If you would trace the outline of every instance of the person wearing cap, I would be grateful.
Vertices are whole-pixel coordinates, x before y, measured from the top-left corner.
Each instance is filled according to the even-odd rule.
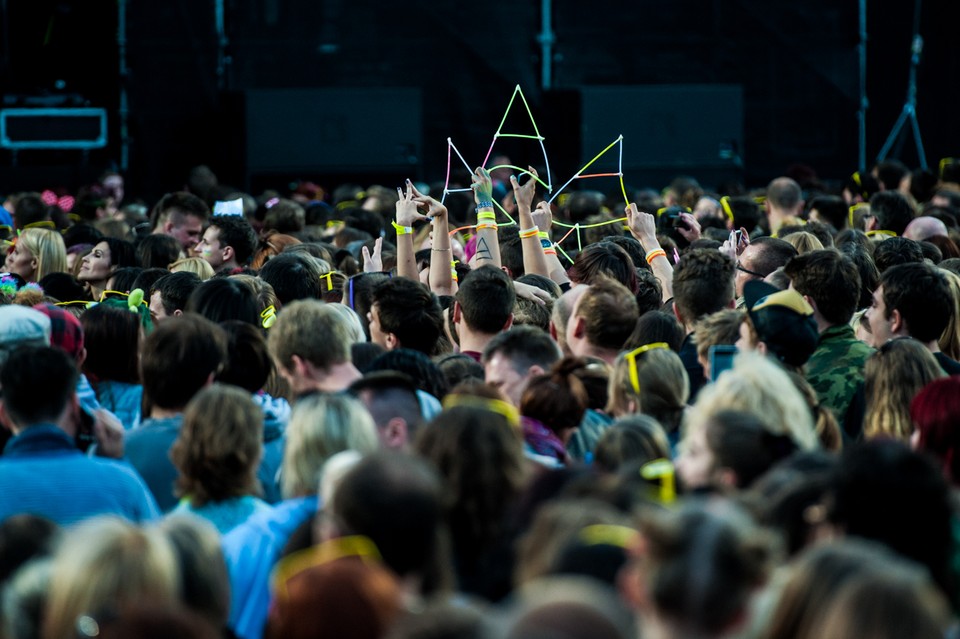
[[[790,289],[782,291],[764,281],[750,281],[744,285],[744,297],[747,314],[740,326],[740,339],[736,342],[740,351],[756,350],[775,359],[790,371],[799,372],[816,349],[819,338],[813,307],[797,291]]]
[[[879,349],[890,339],[907,336],[917,339],[933,354],[941,368],[949,375],[960,375],[960,363],[941,352],[938,341],[952,318],[954,304],[949,283],[939,269],[924,262],[902,264],[888,268],[882,275],[879,285],[873,295],[872,304],[865,315],[872,337],[872,346]]]

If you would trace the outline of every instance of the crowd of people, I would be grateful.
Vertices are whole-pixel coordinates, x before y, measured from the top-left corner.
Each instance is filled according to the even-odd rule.
[[[757,191],[706,192],[693,178],[678,178],[662,191],[636,190],[628,203],[587,189],[545,201],[536,170],[478,169],[451,185],[342,186],[331,192],[309,181],[253,197],[222,185],[206,166],[192,170],[184,187],[148,205],[124,195],[122,178],[114,172],[69,198],[61,191],[10,194],[0,212],[8,249],[0,286],[0,421],[5,442],[0,462],[0,636],[9,639],[65,639],[77,637],[460,638],[937,638],[957,636],[960,601],[960,525],[954,492],[960,473],[960,166],[944,161],[939,176],[888,161],[830,187],[799,166]]]

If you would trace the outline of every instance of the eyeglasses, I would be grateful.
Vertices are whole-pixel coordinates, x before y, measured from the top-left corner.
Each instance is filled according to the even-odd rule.
[[[629,377],[633,391],[638,395],[640,394],[640,385],[637,364],[637,358],[641,355],[651,350],[664,349],[669,350],[669,344],[662,342],[657,342],[638,347],[638,348],[624,355],[624,360],[628,363],[629,369]]]
[[[750,275],[756,277],[761,278],[767,277],[764,274],[754,271],[748,269],[742,266],[738,260],[735,268],[739,271]]]

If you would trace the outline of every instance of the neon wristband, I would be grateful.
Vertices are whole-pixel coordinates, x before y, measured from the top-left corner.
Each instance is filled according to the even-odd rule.
[[[538,227],[535,226],[529,229],[524,229],[519,231],[519,237],[522,239],[533,238],[537,237],[539,231]]]
[[[477,216],[478,220],[496,220],[496,214],[492,210],[488,211],[478,212]]]
[[[498,226],[498,225],[494,223],[493,224],[487,223],[489,224],[478,224],[476,227],[477,230],[490,229],[497,230]]]
[[[402,226],[395,221],[391,223],[396,232],[398,236],[405,235],[413,233],[413,228],[408,226]]]
[[[651,264],[653,260],[659,257],[666,257],[666,252],[662,248],[653,250],[647,253],[645,258],[647,263]]]
[[[541,230],[538,233],[539,238],[544,239],[549,239],[549,233],[550,232]]]

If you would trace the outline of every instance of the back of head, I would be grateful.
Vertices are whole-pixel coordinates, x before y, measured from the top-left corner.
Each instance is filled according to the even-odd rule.
[[[954,306],[949,282],[939,269],[926,263],[921,262],[897,265],[883,272],[880,283],[883,288],[883,298],[886,315],[885,319],[890,319],[893,311],[898,311],[906,326],[908,334],[921,342],[926,343],[939,339],[950,320],[954,310]]]
[[[248,323],[236,320],[231,320],[220,323],[227,336],[227,351],[228,355],[226,364],[217,375],[217,381],[239,387],[251,393],[256,393],[264,387],[274,370],[274,365],[264,336],[262,331]]]
[[[216,323],[232,320],[239,320],[255,326],[260,326],[260,309],[252,289],[244,284],[232,278],[218,277],[203,282],[193,290],[187,302],[186,311],[196,313]]]
[[[856,266],[851,259],[832,249],[825,249],[804,254],[790,260],[785,267],[785,272],[790,279],[794,289],[802,295],[812,298],[816,310],[830,325],[839,325],[848,323],[856,309],[860,298],[861,280]]]
[[[556,364],[548,373],[535,377],[529,381],[522,395],[519,408],[524,416],[538,420],[562,438],[578,427],[588,406],[589,398],[583,384],[575,374],[576,369],[586,367],[587,361],[579,358],[566,358]]]
[[[866,437],[891,437],[908,440],[913,431],[913,424],[910,418],[909,409],[911,400],[926,384],[945,375],[937,360],[921,342],[913,338],[902,337],[889,340],[868,358],[864,367],[864,393],[867,407],[862,431]]]
[[[351,327],[344,316],[317,300],[299,300],[284,307],[278,315],[276,321],[269,330],[268,339],[270,350],[278,365],[288,370],[293,370],[293,356],[297,356],[322,370],[326,370],[336,365],[350,362]]]
[[[290,254],[280,254],[268,261],[259,271],[259,276],[272,286],[279,301],[284,305],[296,300],[307,299],[318,299],[321,295],[321,279],[322,272],[316,260],[306,255]]]
[[[642,352],[625,353],[616,359],[610,379],[608,411],[616,415],[625,415],[631,412],[629,403],[633,402],[633,412],[641,412],[656,418],[668,433],[678,432],[689,395],[689,379],[680,356],[660,343],[641,346]]]
[[[590,284],[594,283],[599,275],[611,278],[626,286],[630,291],[635,291],[637,287],[635,268],[633,261],[623,248],[612,242],[605,241],[589,245],[578,254],[568,273],[571,280],[577,283]]]
[[[768,186],[766,192],[766,198],[770,205],[779,210],[788,212],[796,210],[802,203],[802,191],[799,184],[791,178],[781,177],[772,181]]]
[[[897,191],[903,178],[910,173],[909,169],[901,161],[894,159],[879,162],[873,170],[884,191]]]
[[[513,311],[516,300],[516,295],[510,278],[501,270],[492,266],[485,266],[470,271],[460,284],[456,297],[459,304],[463,320],[471,329],[484,334],[494,334],[502,331]]]
[[[800,253],[794,245],[782,239],[764,236],[751,241],[750,245],[756,249],[752,264],[752,268],[765,276],[784,266],[792,258]]]
[[[170,410],[182,410],[193,396],[202,388],[211,381],[226,360],[226,336],[223,330],[211,321],[196,315],[185,315],[168,319],[159,325],[144,341],[140,365],[145,401],[147,405]]]
[[[666,343],[675,352],[679,351],[685,336],[683,328],[679,323],[675,315],[660,311],[648,311],[639,317],[634,331],[623,347],[631,350],[642,345],[661,342]]]
[[[95,383],[103,381],[114,381],[134,384],[140,382],[139,365],[140,352],[141,316],[129,311],[125,304],[116,305],[113,301],[99,304],[85,311],[80,320],[84,332],[87,355],[83,363],[83,372]]]
[[[350,393],[362,401],[371,415],[378,428],[385,428],[391,419],[400,417],[406,424],[408,436],[412,436],[414,430],[421,420],[422,413],[416,386],[410,377],[402,373],[390,371],[371,372],[350,386]]]
[[[183,514],[171,514],[159,522],[159,527],[170,542],[176,555],[180,574],[180,598],[182,603],[208,620],[213,627],[220,628],[227,622],[230,600],[230,588],[227,568],[220,545],[220,536],[215,528],[204,519]]]
[[[813,450],[819,446],[810,409],[788,375],[779,365],[757,353],[741,353],[735,358],[733,370],[723,372],[715,383],[702,389],[688,415],[688,420],[691,430],[695,425],[703,427],[715,413],[727,409],[748,412],[759,418],[769,433],[775,436],[788,436],[800,450]]]
[[[518,593],[518,597],[501,636],[507,639],[628,639],[637,635],[628,610],[621,603],[613,590],[592,579],[581,577],[559,577],[555,576],[535,580],[524,586]]]
[[[941,471],[925,455],[910,450],[905,444],[890,440],[875,440],[845,448],[833,475],[829,515],[830,522],[841,527],[847,535],[869,539],[879,542],[901,555],[917,562],[926,567],[939,587],[949,595],[953,592],[952,578],[949,571],[951,548],[951,500],[949,487]]]
[[[735,295],[733,262],[716,250],[702,249],[693,249],[685,254],[675,269],[673,277],[674,303],[677,312],[684,322],[690,325],[706,315],[711,314],[731,305]]]
[[[838,231],[843,229],[847,226],[848,211],[848,207],[841,197],[837,196],[818,196],[811,201],[809,206],[810,212],[817,212],[817,219],[822,222],[829,224]]]
[[[907,636],[919,639],[938,639],[944,636],[951,622],[950,607],[945,597],[935,589],[928,576],[921,568],[912,563],[896,561],[871,574],[856,575],[847,581],[821,613],[820,619],[811,626],[809,637],[829,637],[837,639],[853,639],[863,637],[882,639],[894,639]]]
[[[281,479],[282,492],[286,498],[308,495],[316,492],[324,463],[335,454],[347,450],[354,450],[362,454],[375,452],[379,445],[375,425],[370,415],[359,401],[346,395],[333,395],[316,393],[302,398],[296,403],[287,428]]]
[[[262,455],[263,413],[253,401],[249,393],[236,387],[214,384],[198,392],[186,407],[182,426],[169,455],[180,473],[177,483],[178,495],[188,499],[193,506],[198,507],[211,503],[258,493],[259,487],[256,472]]]
[[[763,281],[752,281],[745,284],[744,293],[751,327],[756,334],[758,340],[764,344],[768,353],[787,366],[798,368],[804,365],[816,349],[819,341],[819,334],[812,307],[804,299],[801,294],[794,290],[779,290]]]
[[[526,371],[533,366],[538,366],[546,371],[561,359],[562,354],[558,346],[550,336],[540,329],[532,326],[518,326],[499,334],[488,343],[483,354],[483,362],[489,362],[496,354],[509,361],[517,372]]]
[[[44,422],[56,422],[74,396],[78,375],[74,362],[62,350],[48,346],[23,346],[13,351],[0,370],[0,386],[3,390],[3,408],[13,422],[21,428]]]
[[[167,315],[173,315],[176,310],[183,311],[186,307],[189,298],[192,293],[201,283],[201,279],[196,274],[189,272],[178,272],[164,276],[155,282],[150,293],[159,291],[161,303]]]
[[[182,248],[179,242],[171,236],[160,234],[151,234],[141,239],[137,245],[137,254],[140,264],[145,268],[161,268],[165,269],[182,257]]]
[[[666,433],[661,425],[654,419],[645,415],[633,415],[619,419],[606,429],[596,445],[594,461],[598,468],[607,472],[616,472],[627,464],[644,464],[661,458],[669,459],[671,455]]]
[[[608,278],[600,278],[588,287],[576,305],[576,316],[583,319],[586,337],[590,344],[603,349],[620,350],[635,328],[640,313],[633,293],[620,283]]]
[[[878,229],[892,232],[899,236],[903,235],[907,226],[915,216],[915,211],[905,196],[896,190],[888,190],[873,195],[870,199],[870,214],[876,218]]]
[[[891,237],[880,242],[876,245],[873,256],[875,265],[881,274],[893,266],[910,263],[922,263],[924,259],[923,249],[919,242],[901,237]]]
[[[34,306],[34,309],[46,315],[50,320],[51,327],[50,338],[50,345],[64,351],[75,362],[84,350],[84,337],[83,330],[80,320],[73,314],[62,307],[45,303]]]
[[[362,459],[344,476],[336,490],[330,509],[335,515],[342,535],[365,535],[375,544],[386,565],[401,577],[411,574],[423,576],[437,560],[438,538],[443,522],[442,484],[436,474],[424,461],[410,455],[381,452]]]
[[[277,588],[264,636],[268,639],[312,639],[318,637],[335,637],[343,639],[378,639],[383,636],[401,609],[401,589],[392,573],[385,567],[353,557],[345,557],[307,568],[284,580]]]
[[[368,372],[385,371],[395,371],[408,376],[419,389],[441,400],[448,390],[445,379],[439,368],[428,356],[421,352],[407,348],[398,348],[382,353],[368,366]]]
[[[89,520],[72,529],[54,557],[53,572],[56,577],[51,583],[47,604],[47,612],[42,636],[46,639],[57,639],[74,636],[76,622],[81,615],[99,616],[109,610],[122,611],[128,606],[148,602],[160,604],[177,602],[179,578],[176,559],[170,543],[158,529],[142,528],[115,517],[102,517]]]
[[[643,566],[633,578],[638,578],[643,582],[657,615],[678,631],[678,636],[720,636],[732,630],[745,618],[753,591],[766,580],[772,553],[769,541],[759,533],[746,516],[727,505],[712,508],[703,503],[689,502],[678,510],[658,514],[652,513],[641,523],[641,532],[646,542]]]
[[[952,484],[960,483],[960,429],[954,427],[960,417],[960,378],[954,376],[934,380],[926,385],[914,398],[910,405],[910,415],[916,429],[919,441],[918,448],[935,456],[941,463]]]
[[[376,286],[373,295],[373,304],[377,310],[381,332],[395,335],[401,346],[432,355],[442,332],[442,312],[436,296],[423,284],[406,278],[398,277],[383,282]]]

